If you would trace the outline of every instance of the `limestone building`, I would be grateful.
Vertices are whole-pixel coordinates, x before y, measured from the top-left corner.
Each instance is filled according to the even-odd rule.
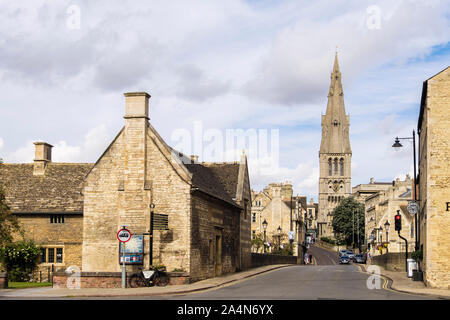
[[[389,253],[405,252],[405,242],[399,238],[398,233],[395,229],[395,216],[398,212],[402,217],[402,228],[400,235],[408,240],[408,252],[412,252],[414,248],[414,218],[406,209],[408,204],[412,199],[413,181],[408,174],[404,180],[397,179],[391,183],[387,184],[381,184],[384,188],[373,194],[365,198],[365,242],[370,247],[370,251],[373,256],[381,254],[377,247],[388,242],[388,248],[382,250],[382,253],[391,252]]]
[[[76,266],[81,267],[81,261],[83,225],[83,207],[82,184],[85,176],[92,167],[92,164],[80,163],[58,163],[52,162],[52,145],[42,142],[35,142],[35,163],[12,164],[8,163],[0,164],[0,186],[4,189],[6,202],[12,213],[16,215],[25,232],[25,238],[33,240],[42,246],[39,266],[37,274],[42,281],[51,281],[49,278],[54,270],[65,269],[70,266]]]
[[[419,145],[418,155],[419,161],[419,202],[420,206],[418,218],[418,222],[420,227],[418,232],[420,247],[423,251],[423,260],[420,265],[424,276],[424,282],[431,287],[450,289],[450,66],[423,82],[422,95],[418,123]]]
[[[342,199],[351,195],[351,160],[352,154],[349,136],[350,117],[346,113],[345,109],[343,91],[337,53],[334,62],[333,70],[331,74],[331,82],[328,95],[328,102],[325,116],[322,114],[322,135],[319,156],[320,165],[319,190],[319,207],[318,230],[318,237],[334,237],[332,226],[332,215],[334,209]]]
[[[305,236],[305,232],[309,232],[313,236],[315,236],[315,229],[317,217],[318,204],[314,202],[312,198],[308,204],[306,196],[293,196],[292,182],[288,182],[284,183],[271,183],[260,192],[256,192],[252,191],[252,218],[251,229],[253,238],[264,233],[263,222],[267,221],[266,238],[269,245],[268,250],[273,250],[278,244],[279,227],[281,230],[281,235],[282,243],[286,244],[290,242],[288,236],[289,230],[293,232],[294,255],[298,254],[298,244],[303,243]],[[303,227],[306,216],[306,224],[307,230]],[[258,252],[261,252],[261,247]]]
[[[375,179],[374,178],[370,178],[369,183],[365,184],[360,184],[352,188],[352,195],[354,199],[364,204],[366,198],[375,194],[381,191],[383,191],[388,190],[391,185],[392,187],[392,182],[381,182],[375,181]]]
[[[121,273],[119,241],[116,236],[121,226],[126,225],[136,239],[132,246],[142,254],[139,264],[129,264],[126,269],[131,272],[139,267],[149,268],[151,253],[152,263],[165,265],[169,271],[183,270],[191,282],[249,268],[251,264],[250,224],[251,196],[246,155],[242,154],[240,162],[224,163],[199,163],[196,156],[187,157],[168,146],[149,122],[149,94],[141,92],[125,94],[125,125],[104,152],[99,150],[100,157],[95,164],[75,164],[55,163],[51,162],[51,146],[46,143],[36,143],[36,158],[33,164],[0,164],[0,180],[5,191],[7,203],[13,213],[19,216],[27,236],[47,248],[41,259],[43,265],[50,264],[63,270],[69,266],[81,267],[82,274],[100,273],[112,277]],[[154,230],[152,247],[149,240],[150,218],[152,213],[165,220],[165,227]],[[102,285],[108,281],[103,279],[95,284]],[[83,279],[82,286],[93,286],[87,282]],[[107,285],[120,287],[120,282]]]

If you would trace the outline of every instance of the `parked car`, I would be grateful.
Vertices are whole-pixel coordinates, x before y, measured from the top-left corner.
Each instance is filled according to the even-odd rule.
[[[346,255],[347,251],[346,249],[341,249],[343,250],[340,250],[338,254],[339,256],[340,257],[344,255]]]
[[[353,258],[353,262],[358,263],[366,263],[367,256],[365,255],[367,254],[355,254]]]
[[[354,257],[354,253],[352,251],[348,250],[347,249],[346,255],[351,259],[355,258]]]
[[[349,264],[350,262],[350,257],[347,255],[342,255],[340,258],[339,263],[342,264]]]

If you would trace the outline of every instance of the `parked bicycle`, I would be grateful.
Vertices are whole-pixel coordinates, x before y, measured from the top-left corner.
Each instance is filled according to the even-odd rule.
[[[158,268],[150,267],[150,270],[140,270],[139,272],[132,275],[129,280],[129,285],[131,288],[157,286],[166,286],[169,284],[170,280],[165,267]]]

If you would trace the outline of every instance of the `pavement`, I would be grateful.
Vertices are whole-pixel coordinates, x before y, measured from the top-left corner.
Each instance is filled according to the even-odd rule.
[[[58,298],[109,297],[128,297],[151,296],[156,296],[177,295],[197,292],[217,288],[242,281],[246,279],[293,265],[274,265],[264,266],[240,272],[228,274],[218,277],[196,282],[191,284],[177,285],[172,285],[164,287],[126,288],[128,289],[116,288],[107,289],[95,288],[90,288],[70,289],[62,288],[42,287],[22,289],[0,289],[0,299],[35,299]]]
[[[421,281],[413,281],[412,278],[408,278],[406,272],[399,272],[391,271],[387,270],[380,266],[375,266],[379,268],[381,275],[388,279],[388,288],[397,292],[417,294],[429,296],[444,299],[450,299],[450,290],[442,289],[429,288]],[[371,265],[359,265],[365,273],[370,266]]]
[[[437,298],[450,299],[450,290],[442,289],[436,289],[427,287],[422,281],[413,281],[412,278],[408,278],[406,272],[400,272],[390,271],[380,266],[377,266],[381,275],[381,276],[385,277],[388,281],[386,288],[392,290],[403,293],[417,294],[429,296]],[[337,262],[337,253],[324,246],[311,246],[311,251],[315,252],[323,261],[327,253],[322,252],[327,251],[335,256]],[[368,264],[355,264],[360,268],[362,272],[367,272],[370,265]],[[329,263],[323,263],[326,264],[331,264]],[[330,260],[332,260],[330,256]]]

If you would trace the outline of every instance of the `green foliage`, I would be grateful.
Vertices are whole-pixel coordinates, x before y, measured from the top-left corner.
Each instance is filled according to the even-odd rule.
[[[332,226],[335,233],[340,235],[340,236],[346,243],[348,245],[352,244],[353,240],[353,233],[355,243],[357,243],[358,230],[359,228],[359,232],[360,242],[364,238],[365,218],[365,209],[363,204],[358,202],[353,197],[349,197],[342,200],[340,204],[334,209],[333,214]]]
[[[419,262],[423,260],[423,252],[422,250],[418,250],[411,253],[411,258],[415,260],[417,262]]]
[[[26,288],[41,287],[45,287],[52,286],[52,283],[50,282],[16,282],[8,281],[8,289],[19,289]]]
[[[16,216],[12,215],[8,206],[5,201],[5,195],[3,189],[0,184],[0,249],[13,241],[13,233],[17,232],[22,235],[23,234],[20,227],[19,222]]]
[[[30,275],[36,267],[38,262],[38,258],[40,254],[40,247],[36,246],[32,240],[24,241],[26,240],[21,240],[21,241],[10,243],[0,249],[0,260],[4,266],[6,266],[8,273],[8,277],[10,281],[30,281]]]
[[[331,239],[327,237],[321,237],[320,240],[327,243],[334,245],[345,245],[347,241],[339,239],[335,240]]]
[[[259,250],[263,250],[264,246],[264,242],[263,235],[264,234],[260,233],[256,235],[255,238],[252,238],[251,243],[252,249],[253,247],[254,252],[259,252]]]

